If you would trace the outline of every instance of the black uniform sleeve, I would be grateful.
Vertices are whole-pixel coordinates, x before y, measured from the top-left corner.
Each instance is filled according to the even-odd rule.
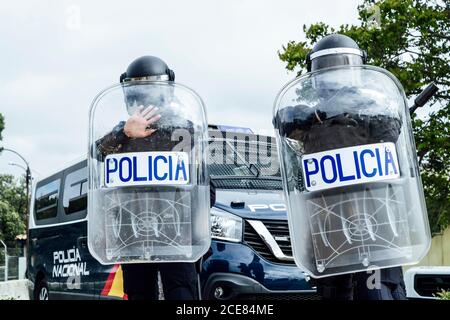
[[[215,205],[216,199],[216,189],[212,181],[210,183],[210,208],[211,208]]]
[[[123,130],[126,122],[122,121],[118,125],[114,127],[112,131],[100,139],[95,142],[95,147],[97,155],[97,159],[100,161],[103,161],[105,157],[109,154],[113,153],[117,153],[121,148],[122,144],[126,142],[128,138],[125,134]]]

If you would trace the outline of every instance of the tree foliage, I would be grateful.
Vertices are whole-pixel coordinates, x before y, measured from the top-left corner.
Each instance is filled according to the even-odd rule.
[[[25,233],[26,224],[27,202],[24,182],[24,178],[18,181],[11,175],[0,175],[0,238],[9,241],[13,241],[17,235]]]
[[[10,204],[6,202],[0,201],[0,239],[7,241],[14,241],[16,236],[25,232],[25,224],[23,220]]]
[[[24,178],[18,181],[11,175],[0,175],[0,239],[8,241],[14,241],[17,235],[25,233],[26,229],[27,199],[25,188],[25,182]],[[2,139],[2,132],[4,129],[4,118],[0,113],[0,142]]]
[[[431,227],[433,232],[439,232],[450,223],[450,90],[450,51],[450,2],[417,0],[365,0],[357,8],[359,16],[359,25],[344,24],[338,27],[332,27],[322,21],[308,26],[302,25],[306,41],[289,41],[278,53],[280,59],[285,62],[287,70],[294,71],[300,76],[306,69],[306,56],[316,42],[326,35],[333,33],[340,33],[350,36],[368,53],[368,64],[379,66],[388,70],[400,80],[408,98],[414,97],[429,83],[434,82],[440,89],[431,102],[428,115],[425,120],[413,115],[413,127]]]
[[[25,220],[28,208],[27,207],[27,202],[25,182],[25,176],[19,179],[15,179],[13,175],[0,175],[0,201],[7,203],[17,212],[22,219]]]

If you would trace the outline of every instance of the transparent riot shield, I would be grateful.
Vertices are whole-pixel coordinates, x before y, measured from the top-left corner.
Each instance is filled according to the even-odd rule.
[[[201,99],[194,91],[180,84],[150,81],[135,81],[113,86],[102,91],[94,100],[90,112],[89,153],[88,161],[89,175],[88,210],[88,245],[91,253],[101,264],[128,263],[176,262],[196,262],[210,247],[209,190],[209,178],[206,165],[208,132],[205,110]],[[151,117],[158,115],[160,119],[148,125],[144,130],[153,130],[151,135],[128,137],[123,130],[127,122],[137,112],[143,114],[147,107],[154,108]],[[151,118],[147,113],[145,119]]]
[[[293,81],[284,87],[277,97],[274,108],[274,121],[288,210],[289,225],[294,257],[297,265],[315,277],[321,277],[370,269],[418,263],[428,251],[431,240],[410,118],[403,89],[397,80],[385,70],[369,66],[343,66],[309,73]]]

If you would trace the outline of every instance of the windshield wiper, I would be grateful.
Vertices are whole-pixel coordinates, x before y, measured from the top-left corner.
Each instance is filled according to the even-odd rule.
[[[253,174],[254,177],[259,177],[260,173],[259,169],[253,164],[251,164],[247,163],[243,157],[240,154],[233,146],[229,141],[226,141],[226,144],[232,149],[239,159],[243,162],[245,166],[249,171],[249,172]]]

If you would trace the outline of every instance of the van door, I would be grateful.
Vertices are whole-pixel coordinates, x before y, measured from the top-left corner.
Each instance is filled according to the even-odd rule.
[[[96,273],[94,272],[96,260],[90,254],[87,245],[87,223],[86,219],[87,211],[87,175],[86,160],[69,168],[64,171],[64,180],[62,194],[61,224],[64,229],[64,246],[61,247],[64,265],[67,265],[63,277],[60,278],[61,288],[65,295],[73,299],[93,299],[95,294],[95,281]]]
[[[60,194],[61,174],[56,174],[46,179],[41,181],[37,184],[34,199],[33,210],[35,226],[29,230],[30,243],[30,271],[34,279],[35,288],[45,285],[48,290],[47,294],[50,299],[54,298],[59,294],[60,288],[60,284],[58,276],[54,268],[55,263],[54,258],[54,253],[58,251],[58,245],[63,237],[58,225],[59,221],[58,210]]]

